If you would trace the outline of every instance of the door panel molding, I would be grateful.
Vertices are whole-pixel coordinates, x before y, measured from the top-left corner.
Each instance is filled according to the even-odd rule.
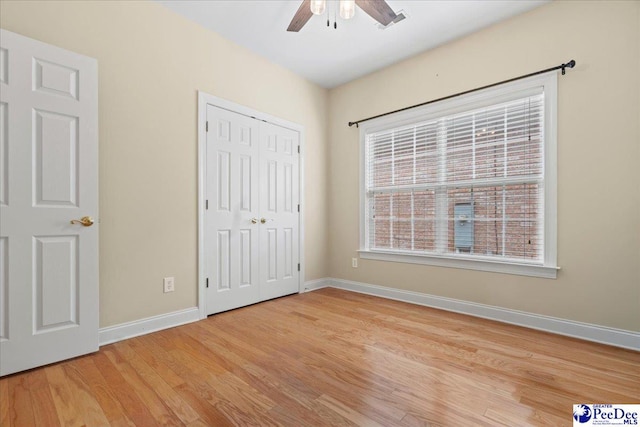
[[[304,195],[302,190],[304,186],[304,128],[300,125],[200,91],[198,95],[198,283],[198,308],[201,318],[207,318],[207,277],[209,287],[216,286],[217,280],[207,275],[205,270],[207,257],[205,242],[206,227],[205,214],[206,208],[212,209],[219,204],[219,200],[207,200],[206,190],[207,180],[207,107],[212,106],[258,120],[263,125],[272,124],[298,133],[300,150],[297,173],[292,163],[287,170],[281,166],[280,177],[275,169],[273,179],[289,180],[292,174],[298,173],[298,186],[287,185],[282,195],[282,205],[279,209],[298,214],[298,206],[293,204],[292,195],[297,193],[299,208],[297,237],[294,233],[281,238],[277,245],[293,251],[297,249],[300,266],[298,277],[297,292],[301,292],[304,281]],[[287,154],[297,155],[297,149],[290,138],[284,138],[279,142],[275,138],[265,141],[264,149],[276,153],[280,151]],[[216,120],[216,123],[208,122],[209,134],[214,131],[218,138],[228,140],[232,139],[230,123],[226,120]],[[254,230],[247,226],[248,235],[242,234],[237,243],[243,259],[246,252],[244,245],[257,243],[261,232],[269,227]],[[239,143],[248,148],[254,143],[264,145],[251,133],[256,130],[246,126],[241,126]],[[249,280],[254,283],[260,280],[252,270],[247,274],[244,258],[241,263],[241,286],[247,286],[244,281]],[[277,261],[276,268],[284,270],[288,268],[297,272],[299,265],[293,265],[289,255]],[[245,183],[241,182],[240,192],[243,194],[240,200],[244,212],[248,213],[255,207],[245,204],[251,197],[245,197]],[[246,167],[253,170],[245,161],[235,166],[242,169]],[[259,190],[251,184],[248,188],[250,192]],[[274,202],[277,202],[278,194],[274,194]],[[250,177],[252,182],[258,182],[254,177]],[[260,206],[266,212],[268,208]],[[243,170],[243,180],[245,175]]]

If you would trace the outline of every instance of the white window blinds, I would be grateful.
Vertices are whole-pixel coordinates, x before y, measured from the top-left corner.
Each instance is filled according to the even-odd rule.
[[[510,101],[432,119],[365,135],[365,249],[397,252],[484,258],[542,264],[544,259],[544,94],[541,87],[539,93]]]

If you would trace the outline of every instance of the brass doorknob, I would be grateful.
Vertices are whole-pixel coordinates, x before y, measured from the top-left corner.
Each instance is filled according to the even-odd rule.
[[[89,216],[84,216],[79,220],[75,219],[70,221],[71,224],[80,224],[86,227],[88,227],[94,224],[94,220]]]
[[[264,224],[268,221],[264,218],[261,218],[260,220],[261,224]]]
[[[252,224],[256,224],[258,223],[258,219],[257,218],[253,218],[250,220]]]

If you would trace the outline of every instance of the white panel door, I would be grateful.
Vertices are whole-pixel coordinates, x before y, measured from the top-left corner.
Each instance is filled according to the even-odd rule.
[[[97,141],[97,62],[93,59],[42,43],[4,30],[0,32],[0,376],[88,353],[98,350],[98,226],[89,222],[72,224],[71,220],[95,216],[98,210]]]
[[[206,296],[207,315],[298,292],[299,287],[299,207],[299,132],[264,122],[251,117],[207,104],[206,161],[205,192],[206,196],[204,258],[208,286]]]
[[[298,244],[299,202],[299,157],[298,153],[299,133],[295,131],[270,123],[262,122],[260,132],[260,206],[261,216],[260,239],[260,280],[261,299],[265,300],[297,292],[299,288],[298,270],[299,256]]]
[[[208,128],[206,145],[207,167],[206,177],[207,207],[205,215],[206,233],[205,256],[208,281],[207,308],[209,314],[255,303],[260,300],[258,265],[259,226],[258,169],[259,122],[252,118],[213,106],[207,105]]]

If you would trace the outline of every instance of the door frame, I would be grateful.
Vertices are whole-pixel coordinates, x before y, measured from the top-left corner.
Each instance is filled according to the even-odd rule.
[[[299,157],[299,192],[300,210],[298,218],[299,242],[299,257],[300,267],[298,289],[298,293],[303,291],[305,272],[304,247],[304,176],[304,151],[305,134],[303,126],[253,109],[209,94],[198,90],[198,220],[198,305],[200,320],[207,317],[206,299],[205,250],[205,238],[204,234],[205,228],[205,204],[206,196],[205,192],[206,174],[206,138],[207,104],[290,129],[299,133],[300,152]]]

